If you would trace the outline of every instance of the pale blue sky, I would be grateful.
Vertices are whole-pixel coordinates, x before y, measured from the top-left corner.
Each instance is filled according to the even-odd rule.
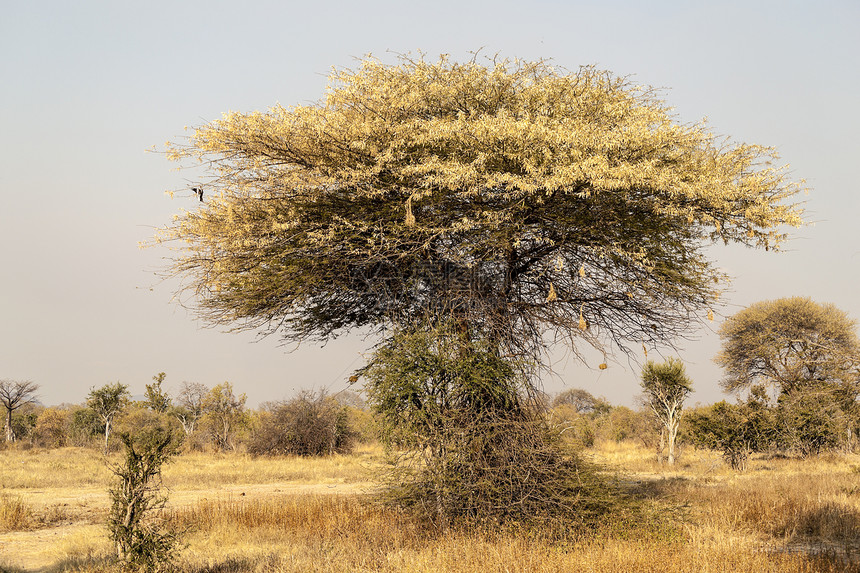
[[[0,32],[0,377],[39,382],[44,403],[81,402],[91,387],[119,380],[139,394],[155,373],[165,370],[171,390],[186,380],[212,385],[228,380],[254,404],[290,396],[298,387],[341,389],[368,342],[354,338],[286,353],[273,338],[253,344],[254,336],[206,329],[171,299],[175,283],[160,283],[153,273],[164,265],[165,250],[137,248],[180,207],[194,207],[191,193],[167,199],[164,190],[187,187],[192,177],[146,149],[183,136],[183,127],[215,119],[228,110],[248,111],[319,100],[332,66],[348,67],[366,53],[391,61],[391,52],[425,52],[431,59],[444,52],[462,61],[474,50],[527,59],[548,58],[567,69],[590,63],[645,84],[667,88],[665,98],[685,123],[707,116],[713,130],[737,140],[776,146],[798,179],[805,178],[813,190],[807,199],[808,218],[816,225],[796,231],[784,254],[715,247],[711,255],[735,278],[724,315],[758,300],[799,294],[835,304],[860,319],[860,303],[854,295],[860,261],[857,168],[860,152],[860,33],[860,4],[854,1],[634,2],[493,1],[374,2],[99,2],[3,2]],[[631,405],[638,390],[638,367],[624,359],[602,372],[560,360],[560,378],[545,381],[549,391],[575,385],[619,403]],[[684,343],[682,353],[702,403],[721,399],[719,369],[710,361],[718,349],[718,337],[704,328],[697,340]]]

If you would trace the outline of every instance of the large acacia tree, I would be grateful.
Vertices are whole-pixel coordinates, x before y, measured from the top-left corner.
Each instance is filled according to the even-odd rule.
[[[801,209],[791,201],[802,185],[789,181],[773,149],[716,139],[703,124],[680,124],[656,92],[588,66],[570,73],[543,62],[501,61],[455,63],[444,57],[435,62],[403,57],[393,66],[368,58],[355,70],[334,71],[324,100],[314,104],[249,113],[231,113],[195,129],[189,140],[169,146],[168,155],[175,160],[199,159],[210,171],[198,184],[199,208],[184,211],[158,237],[177,246],[174,270],[184,277],[205,318],[214,323],[275,332],[289,340],[326,339],[353,328],[385,328],[453,319],[467,340],[485,340],[503,356],[538,358],[548,340],[565,339],[575,351],[581,339],[606,350],[670,342],[684,333],[715,304],[724,277],[706,256],[705,247],[716,241],[773,249],[783,240],[782,225],[801,225]]]

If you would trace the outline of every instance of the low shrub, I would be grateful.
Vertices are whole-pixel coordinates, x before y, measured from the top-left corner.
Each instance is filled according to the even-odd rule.
[[[303,391],[291,400],[267,405],[264,409],[266,413],[260,417],[259,424],[248,445],[248,452],[254,455],[288,455],[315,456],[351,453],[355,440],[355,435],[350,426],[347,407],[341,406],[323,391],[317,392]]]
[[[165,525],[159,518],[168,498],[161,492],[161,467],[176,454],[181,440],[174,434],[162,428],[150,428],[133,437],[126,433],[118,434],[124,447],[124,458],[122,463],[111,468],[118,480],[109,491],[112,503],[108,518],[108,527],[111,539],[116,545],[117,557],[125,565],[150,571],[164,568],[172,558],[178,542],[178,531]]]

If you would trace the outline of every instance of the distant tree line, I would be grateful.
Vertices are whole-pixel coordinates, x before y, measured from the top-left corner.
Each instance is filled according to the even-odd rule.
[[[93,389],[85,403],[45,407],[31,400],[13,412],[11,428],[20,447],[56,448],[66,446],[104,448],[106,434],[111,452],[122,447],[112,435],[135,434],[164,427],[184,437],[184,451],[221,451],[240,450],[256,455],[323,455],[349,452],[355,443],[378,440],[378,423],[359,393],[347,391],[334,396],[322,392],[302,391],[292,398],[263,404],[257,410],[246,408],[244,393],[237,396],[229,382],[210,388],[198,383],[183,383],[174,399],[156,384],[149,385],[146,400],[131,401],[126,385],[116,383]],[[690,446],[719,450],[732,467],[743,470],[751,454],[765,452],[806,456],[828,451],[855,451],[860,443],[860,424],[855,407],[844,407],[831,395],[817,391],[776,401],[763,385],[755,385],[744,399],[687,409],[677,429],[678,452]],[[601,442],[633,442],[655,451],[660,461],[667,457],[666,421],[656,413],[646,392],[637,408],[614,404],[581,388],[571,388],[545,399],[548,419],[559,428],[562,436],[577,447],[586,448]],[[112,394],[120,405],[108,425],[103,406],[105,394]]]
[[[723,388],[738,399],[684,410],[684,402],[693,389],[681,360],[671,358],[662,363],[646,362],[641,373],[642,396],[639,410],[613,405],[581,388],[571,388],[544,400],[546,416],[566,440],[581,448],[600,442],[633,440],[655,451],[659,460],[672,464],[685,445],[718,450],[733,468],[743,470],[753,453],[808,456],[830,451],[856,451],[860,442],[860,348],[855,322],[833,305],[819,304],[807,298],[795,297],[757,303],[728,318],[719,329],[723,348],[714,360],[724,368]],[[229,381],[211,388],[199,383],[183,382],[173,397],[163,387],[167,375],[160,371],[145,388],[144,400],[132,401],[127,385],[118,382],[91,389],[84,403],[44,408],[37,400],[38,385],[28,381],[0,380],[0,404],[4,406],[6,443],[17,442],[24,447],[101,446],[107,451],[120,445],[110,438],[115,433],[135,434],[154,428],[170,429],[185,438],[183,449],[221,451],[240,449],[256,455],[324,455],[349,452],[357,441],[372,441],[404,429],[404,420],[427,427],[421,432],[413,429],[391,442],[396,446],[428,434],[434,420],[426,408],[416,410],[413,386],[425,380],[417,363],[401,352],[396,368],[368,370],[370,408],[359,393],[347,390],[334,395],[303,390],[290,399],[263,404],[257,411],[246,407],[246,394],[236,394]],[[372,381],[385,376],[398,378],[388,386],[399,389],[402,395],[376,390]]]
[[[113,438],[122,434],[135,435],[157,429],[170,431],[181,437],[185,451],[227,451],[240,449],[258,455],[321,455],[350,452],[356,442],[375,439],[371,413],[358,393],[349,390],[333,395],[305,390],[290,399],[264,404],[257,410],[246,407],[246,394],[237,394],[229,381],[210,388],[200,383],[183,382],[174,398],[162,387],[167,375],[162,372],[154,375],[152,384],[147,384],[143,400],[132,400],[128,385],[119,382],[93,387],[83,403],[45,407],[36,400],[37,385],[28,382],[27,393],[13,403],[15,409],[7,407],[6,443],[16,442],[22,447],[100,447],[106,452],[121,448],[120,440]],[[16,388],[12,381],[1,380],[0,390],[11,392]]]

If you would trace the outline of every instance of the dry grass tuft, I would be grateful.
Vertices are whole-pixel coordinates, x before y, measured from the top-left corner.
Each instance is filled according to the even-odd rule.
[[[213,500],[203,499],[189,507],[174,510],[169,518],[181,527],[187,527],[196,532],[221,536],[239,532],[237,541],[241,541],[245,531],[254,530],[265,535],[265,530],[275,531],[284,540],[304,540],[314,538],[320,541],[355,537],[363,532],[369,535],[368,542],[401,545],[407,540],[421,538],[431,534],[433,530],[400,513],[378,507],[364,496],[317,495],[316,494],[271,496],[264,499],[249,500],[239,497],[221,498]]]
[[[65,534],[55,545],[52,550],[59,563],[74,564],[109,564],[115,555],[115,550],[113,543],[109,540],[106,528],[102,525],[85,525]]]
[[[20,497],[14,496],[4,493],[0,493],[0,531],[18,531],[28,529],[33,526],[33,513],[29,506],[24,503]]]

